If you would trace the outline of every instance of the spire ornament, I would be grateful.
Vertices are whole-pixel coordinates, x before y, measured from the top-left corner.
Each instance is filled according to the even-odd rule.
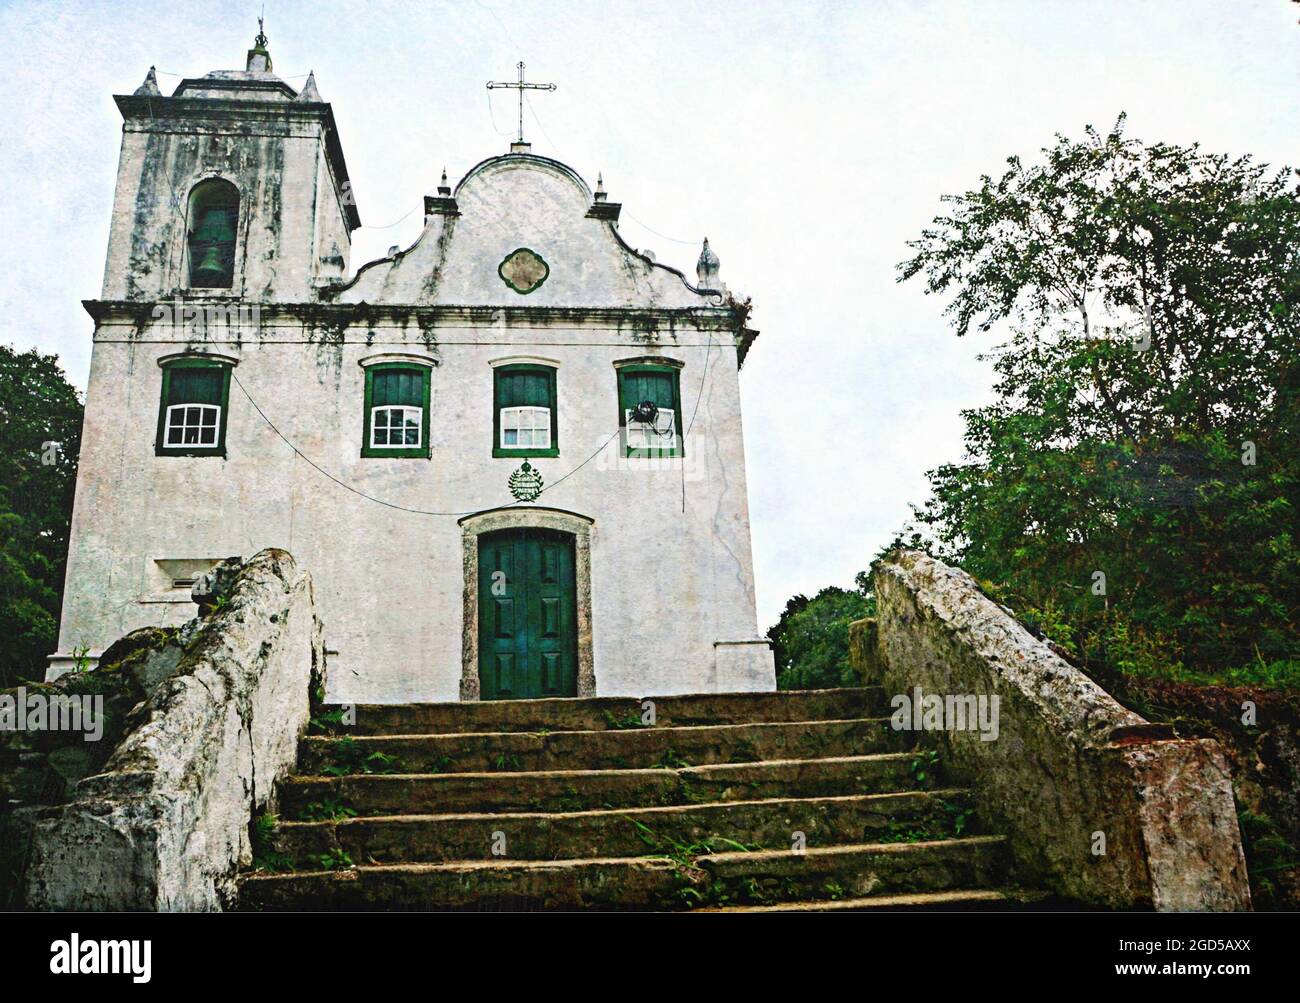
[[[254,41],[254,47],[248,51],[246,69],[251,72],[272,72],[272,63],[268,47],[268,40],[264,30],[264,17],[258,16],[259,29]]]

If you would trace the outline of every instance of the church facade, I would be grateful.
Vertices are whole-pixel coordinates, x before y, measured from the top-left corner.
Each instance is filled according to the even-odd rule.
[[[775,684],[771,650],[757,630],[738,372],[755,336],[705,240],[694,281],[625,244],[618,230],[620,206],[569,168],[518,141],[425,198],[425,227],[415,243],[350,272],[350,236],[361,224],[333,114],[311,78],[297,91],[275,75],[261,34],[244,69],[187,79],[163,97],[152,71],[135,94],[116,97],[124,127],[103,291],[85,304],[95,326],[59,648],[51,658],[50,676],[95,659],[106,644],[138,626],[181,624],[194,614],[189,585],[219,560],[272,546],[287,549],[313,576],[329,654],[327,699],[339,702],[401,702],[770,690]]]

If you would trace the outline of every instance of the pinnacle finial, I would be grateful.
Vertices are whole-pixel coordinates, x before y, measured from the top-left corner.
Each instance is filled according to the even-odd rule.
[[[596,189],[594,195],[595,201],[600,202],[607,200],[607,193],[604,187],[602,174],[598,172],[598,177]]]
[[[151,66],[142,84],[133,92],[137,96],[160,96],[160,92],[157,81],[155,67]]]
[[[297,97],[297,100],[303,102],[322,102],[323,100],[317,87],[314,75],[314,70],[309,71],[307,79]]]
[[[719,282],[720,261],[710,247],[708,240],[705,236],[696,269],[699,288],[709,290],[718,290],[722,288]]]
[[[443,197],[450,196],[451,193],[445,165],[442,170],[441,179],[438,188],[438,194]]]

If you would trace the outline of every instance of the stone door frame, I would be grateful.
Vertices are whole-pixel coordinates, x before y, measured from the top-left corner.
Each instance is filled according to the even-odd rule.
[[[474,702],[481,700],[478,635],[478,576],[479,558],[478,538],[482,534],[511,529],[544,529],[570,534],[574,542],[575,601],[577,656],[577,697],[596,696],[592,642],[590,544],[594,519],[574,512],[551,508],[510,506],[477,513],[457,520],[462,530],[463,574],[462,672],[459,687],[461,701]]]

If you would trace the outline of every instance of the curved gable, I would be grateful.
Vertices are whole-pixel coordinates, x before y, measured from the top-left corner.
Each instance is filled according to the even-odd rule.
[[[407,250],[365,266],[338,295],[338,301],[380,304],[666,309],[717,306],[718,294],[697,292],[678,271],[652,262],[625,245],[611,221],[590,216],[593,194],[581,177],[561,162],[529,154],[516,153],[488,159],[472,168],[456,187],[456,214],[430,213],[421,237]]]

